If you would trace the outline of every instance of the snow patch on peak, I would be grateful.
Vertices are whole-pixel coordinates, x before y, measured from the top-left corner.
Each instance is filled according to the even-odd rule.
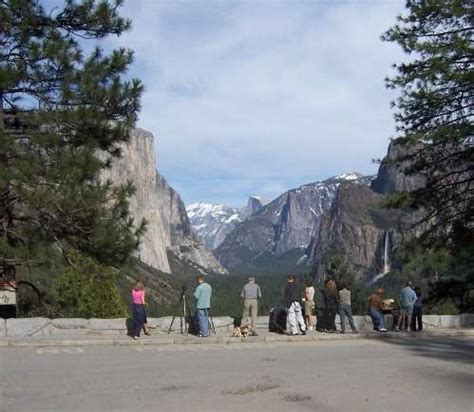
[[[349,173],[345,173],[341,175],[335,177],[335,179],[342,180],[346,180],[351,181],[360,179],[363,175],[359,173],[355,172],[351,172]]]

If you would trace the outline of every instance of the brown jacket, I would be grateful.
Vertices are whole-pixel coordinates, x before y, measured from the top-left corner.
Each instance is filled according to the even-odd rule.
[[[383,308],[383,301],[382,296],[381,296],[377,294],[374,294],[369,297],[369,306],[378,310],[382,310]]]

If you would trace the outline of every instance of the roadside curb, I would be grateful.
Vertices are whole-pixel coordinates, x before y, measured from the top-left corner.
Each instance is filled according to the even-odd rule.
[[[253,343],[301,342],[316,342],[339,341],[366,339],[379,339],[383,340],[397,338],[420,339],[432,337],[465,337],[474,336],[474,328],[467,329],[437,330],[426,330],[421,333],[401,332],[377,333],[379,332],[362,332],[358,334],[331,334],[315,333],[306,335],[292,336],[274,334],[248,338],[243,341],[241,339],[228,336],[213,336],[206,338],[200,338],[192,336],[183,336],[179,335],[171,336],[164,336],[147,338],[137,341],[128,338],[114,339],[72,339],[68,338],[60,339],[44,339],[6,338],[0,339],[0,348],[21,347],[51,347],[80,346],[148,346],[216,344],[229,345]]]

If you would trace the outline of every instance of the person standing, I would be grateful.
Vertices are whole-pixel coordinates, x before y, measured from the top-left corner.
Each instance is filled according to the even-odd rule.
[[[385,321],[383,313],[383,302],[384,288],[378,288],[369,298],[369,314],[372,319],[375,330],[382,332],[387,332],[387,329],[385,327]]]
[[[133,325],[132,336],[134,340],[138,340],[140,336],[140,331],[144,326],[146,317],[145,312],[145,296],[144,287],[142,282],[136,282],[132,291],[132,309]]]
[[[261,290],[259,285],[255,283],[255,277],[249,277],[247,282],[244,286],[241,291],[241,296],[244,300],[244,306],[242,318],[242,322],[246,322],[241,326],[247,325],[250,330],[250,334],[253,336],[258,336],[256,331],[257,327],[258,307],[258,299],[262,297]]]
[[[328,279],[325,283],[325,287],[322,291],[324,302],[324,307],[322,327],[324,332],[331,333],[336,332],[335,320],[336,314],[338,311],[338,302],[337,287],[335,281],[332,279]]]
[[[414,291],[415,291],[417,299],[416,300],[413,307],[413,312],[411,322],[411,329],[414,331],[422,331],[423,329],[422,314],[422,296],[421,291],[419,288],[415,287]]]
[[[302,311],[300,303],[300,297],[297,285],[296,285],[294,276],[290,274],[287,278],[287,285],[285,289],[284,296],[284,303],[287,310],[287,317],[286,330],[287,334],[294,335],[299,335],[299,328],[304,336],[306,333],[306,326],[304,320],[302,316]]]
[[[351,306],[351,292],[345,284],[342,284],[338,294],[339,294],[339,311],[341,326],[341,333],[345,333],[346,316],[352,329],[353,333],[358,333],[353,320]]]
[[[415,291],[412,289],[412,285],[411,281],[408,281],[405,287],[401,289],[400,296],[400,317],[398,325],[399,330],[408,330],[410,327],[411,319],[413,312],[413,307],[415,302],[417,298]]]
[[[313,314],[315,307],[314,299],[315,291],[312,280],[307,278],[306,282],[305,295],[305,318],[307,330],[312,331],[315,323],[315,318]]]
[[[205,282],[204,276],[200,275],[196,277],[198,285],[195,290],[194,295],[196,302],[196,317],[198,321],[199,331],[198,337],[207,337],[210,335],[209,330],[209,321],[210,301],[212,293],[212,289],[210,285]]]

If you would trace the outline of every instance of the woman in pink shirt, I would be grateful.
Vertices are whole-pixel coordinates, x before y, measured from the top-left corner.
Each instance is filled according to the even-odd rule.
[[[143,285],[141,282],[137,282],[134,287],[132,291],[133,322],[133,331],[132,335],[134,340],[139,340],[140,332],[144,325],[146,317],[145,312],[145,294]]]

